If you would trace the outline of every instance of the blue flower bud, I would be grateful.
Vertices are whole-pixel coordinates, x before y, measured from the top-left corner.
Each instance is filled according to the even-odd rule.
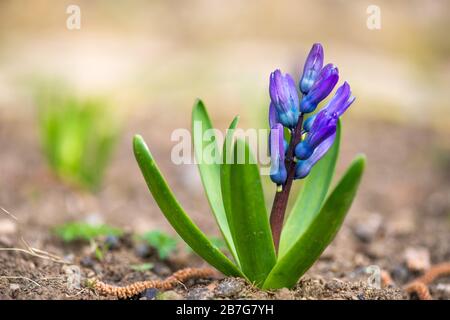
[[[294,81],[290,75],[288,74],[283,75],[278,69],[271,73],[270,78],[269,89],[271,100],[277,112],[277,119],[282,125],[290,128],[294,128],[298,122],[299,112],[299,99],[296,87]]]
[[[305,139],[296,146],[295,151],[295,156],[301,160],[305,160],[309,158],[313,153],[316,148],[325,140],[336,132],[337,124],[338,119],[336,114],[329,114],[323,110],[318,113],[314,121],[310,130]]]
[[[352,94],[349,84],[345,81],[344,84],[337,89],[335,94],[331,100],[327,104],[323,109],[330,114],[336,114],[339,118],[345,112],[350,105],[354,102],[355,98]]]
[[[300,111],[303,113],[308,113],[312,112],[316,109],[318,104],[329,95],[338,81],[339,77],[338,70],[336,66],[332,64],[327,64],[321,71],[314,84],[310,89],[307,95],[303,97],[302,101],[300,103]]]
[[[320,43],[315,43],[312,47],[305,62],[303,73],[301,79],[299,83],[299,87],[301,92],[306,95],[309,91],[313,85],[321,70],[323,65],[324,55],[323,49]]]
[[[279,122],[271,128],[269,147],[271,155],[271,160],[270,177],[272,181],[278,185],[281,185],[285,183],[287,178],[287,171],[285,165],[285,158],[284,135],[284,131],[283,127]]]
[[[311,116],[305,120],[303,125],[303,129],[305,132],[309,132],[311,129],[313,123],[317,115],[316,113],[315,115]]]
[[[305,160],[301,160],[297,162],[295,172],[295,179],[302,179],[306,177],[310,172],[312,168],[327,152],[333,144],[336,136],[334,133],[325,140],[314,150],[313,154],[309,158]]]

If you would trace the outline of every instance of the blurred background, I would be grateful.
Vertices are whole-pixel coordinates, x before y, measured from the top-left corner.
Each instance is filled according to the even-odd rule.
[[[175,143],[169,137],[175,128],[190,128],[190,114],[195,97],[203,98],[216,127],[223,130],[235,114],[241,114],[240,128],[266,127],[269,73],[277,67],[299,79],[308,50],[314,42],[321,42],[325,50],[325,60],[338,65],[342,80],[349,81],[357,101],[345,116],[342,152],[338,172],[342,172],[356,153],[363,152],[368,155],[368,167],[359,196],[348,217],[353,226],[369,218],[387,220],[393,233],[431,248],[437,261],[448,258],[448,241],[450,217],[449,193],[450,149],[450,39],[446,33],[450,28],[450,1],[346,1],[342,0],[300,1],[227,1],[209,0],[179,1],[111,1],[1,0],[0,6],[0,205],[12,212],[31,229],[53,226],[64,221],[86,219],[103,221],[139,232],[156,228],[172,232],[148,193],[132,154],[131,139],[136,132],[143,135],[172,187],[186,209],[208,234],[217,234],[200,182],[196,167],[192,165],[176,166],[170,162],[170,152]],[[66,152],[53,147],[59,144],[63,149],[87,132],[85,140],[111,150],[109,160],[104,163],[105,178],[92,189],[83,188],[70,174],[81,170],[82,164],[66,164],[67,160],[93,153],[91,149],[72,147]],[[59,106],[89,106],[93,98],[95,106],[100,105],[100,118],[113,117],[115,131],[93,142],[89,135],[98,135],[98,117],[72,111],[58,115],[59,110],[73,109]],[[69,30],[66,25],[68,6],[74,4],[81,8],[81,29]],[[381,28],[372,30],[367,27],[369,5],[380,7]],[[69,130],[70,119],[88,123],[82,134]],[[267,183],[267,202],[270,207],[274,187]],[[67,129],[68,140],[55,141]],[[114,137],[114,148],[108,148],[110,137]],[[41,111],[54,104],[53,112]],[[103,170],[86,166],[88,171]],[[95,177],[83,181],[99,180]]]

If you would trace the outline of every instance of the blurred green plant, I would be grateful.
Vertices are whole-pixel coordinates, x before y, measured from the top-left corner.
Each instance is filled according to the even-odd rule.
[[[99,187],[118,137],[118,126],[112,114],[110,104],[105,98],[94,97],[82,98],[70,93],[68,89],[58,86],[41,85],[37,88],[35,96],[38,109],[38,117],[40,133],[40,138],[44,153],[51,168],[64,180],[87,189],[94,190]]]
[[[88,223],[82,222],[69,222],[62,225],[54,227],[55,234],[65,242],[82,241],[86,241],[90,242],[101,236],[107,236],[111,235],[115,236],[119,236],[123,234],[123,232],[121,229],[104,224],[94,225]]]
[[[178,241],[174,238],[163,232],[158,230],[153,230],[155,231],[151,231],[144,233],[140,238],[145,241],[148,245],[154,248],[158,253],[159,259],[165,259],[173,253],[176,249]]]
[[[140,264],[135,264],[130,266],[130,267],[132,270],[141,272],[151,270],[154,266],[154,264],[152,263],[144,263]]]

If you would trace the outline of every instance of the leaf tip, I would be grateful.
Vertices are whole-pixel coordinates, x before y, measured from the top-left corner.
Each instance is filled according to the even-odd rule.
[[[140,154],[143,149],[148,153],[151,155],[151,154],[142,136],[138,134],[135,134],[133,137],[133,150],[136,157]]]
[[[366,165],[367,159],[366,155],[362,153],[361,153],[357,155],[353,161],[354,164],[359,164],[357,165],[361,167],[361,170],[364,170]]]
[[[231,129],[235,129],[239,121],[240,117],[239,115],[236,115],[233,119],[229,127]]]
[[[205,108],[203,101],[202,102],[201,98],[197,97],[194,102],[194,106],[193,110],[195,111],[198,108],[206,109]]]

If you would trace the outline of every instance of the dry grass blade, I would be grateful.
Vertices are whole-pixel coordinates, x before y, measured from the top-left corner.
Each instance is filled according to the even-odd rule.
[[[0,251],[12,251],[25,253],[35,257],[43,259],[52,261],[56,263],[70,264],[62,258],[56,255],[40,249],[34,248],[26,241],[20,231],[20,222],[18,218],[3,207],[0,207],[1,212],[2,212],[12,219],[18,224],[19,228],[19,233],[21,241],[25,248],[14,248],[16,247],[8,248],[0,248]]]

